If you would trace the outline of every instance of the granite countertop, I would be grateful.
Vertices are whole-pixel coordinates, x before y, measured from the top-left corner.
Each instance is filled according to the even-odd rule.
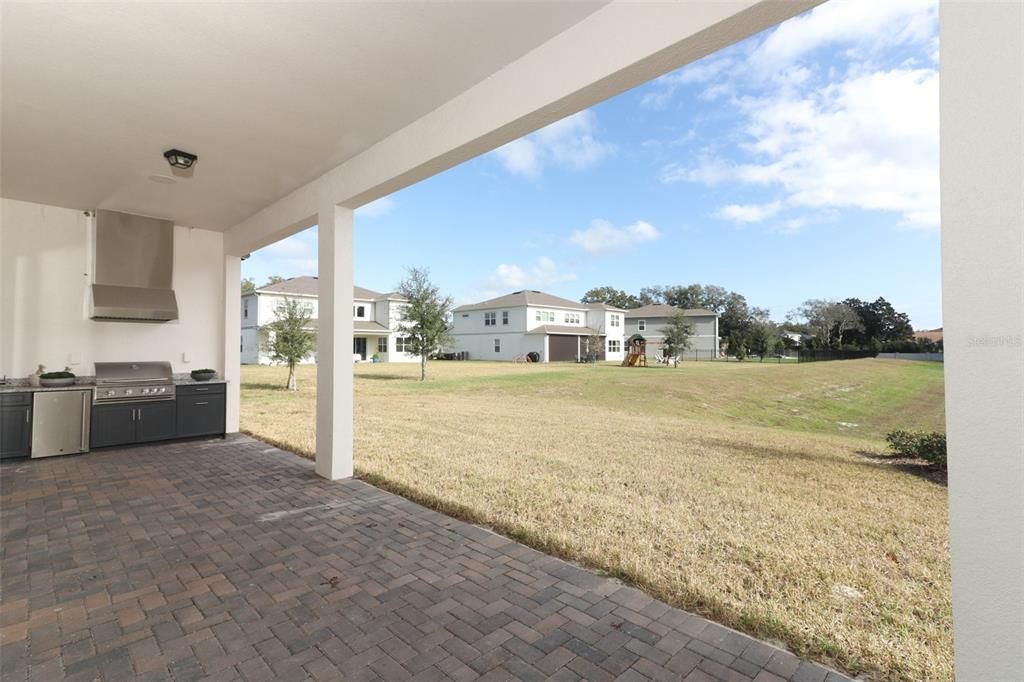
[[[0,393],[37,392],[83,390],[91,390],[95,385],[94,377],[90,376],[76,377],[76,383],[70,386],[56,387],[49,387],[33,386],[29,384],[27,379],[8,379],[6,384],[0,384]],[[227,383],[225,379],[218,376],[208,381],[196,381],[188,374],[176,374],[173,378],[175,386],[185,385]]]

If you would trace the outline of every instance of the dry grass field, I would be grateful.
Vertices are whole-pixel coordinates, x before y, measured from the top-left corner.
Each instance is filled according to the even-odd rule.
[[[433,362],[427,383],[416,382],[418,366],[392,364],[356,365],[356,470],[364,479],[446,512],[488,526],[535,547],[627,580],[657,597],[851,673],[879,680],[946,680],[952,678],[951,609],[946,489],[870,456],[885,451],[884,434],[893,428],[943,429],[942,364],[870,360],[797,365],[685,363],[678,368]],[[283,390],[286,373],[282,368],[243,367],[242,412],[243,430],[309,457],[314,445],[315,370],[301,368],[297,395]]]

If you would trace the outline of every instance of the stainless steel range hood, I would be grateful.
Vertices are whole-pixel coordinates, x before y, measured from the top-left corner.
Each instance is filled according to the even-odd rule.
[[[104,210],[96,210],[96,226],[92,319],[112,321],[162,322],[178,319],[178,308],[172,285],[173,270],[174,224],[170,221]]]

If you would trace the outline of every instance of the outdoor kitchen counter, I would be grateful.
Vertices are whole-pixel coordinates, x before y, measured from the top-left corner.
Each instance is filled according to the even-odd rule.
[[[10,383],[0,385],[0,394],[7,393],[40,392],[83,390],[91,390],[95,385],[91,378],[69,386],[53,387],[32,386],[27,383]]]
[[[0,384],[0,394],[9,393],[84,390],[91,390],[96,386],[93,378],[80,377],[79,382],[70,386],[52,387],[33,386],[22,380],[15,380],[22,383],[13,383],[11,379],[5,384]],[[227,380],[219,377],[206,381],[197,381],[186,375],[174,377],[173,382],[175,386],[211,384],[227,384]]]

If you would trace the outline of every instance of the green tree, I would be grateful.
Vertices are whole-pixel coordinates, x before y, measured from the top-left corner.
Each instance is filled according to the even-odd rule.
[[[789,314],[793,317],[799,317],[805,320],[807,325],[818,341],[817,346],[825,348],[839,348],[842,344],[843,335],[861,328],[860,317],[854,309],[845,303],[824,299],[809,299],[799,308]]]
[[[451,343],[449,320],[453,304],[452,297],[441,295],[439,288],[431,283],[428,269],[410,268],[398,287],[397,292],[409,302],[402,308],[402,319],[398,328],[399,333],[406,338],[407,352],[420,357],[421,369],[421,382],[426,379],[427,358]]]
[[[276,275],[272,275],[267,278],[267,283],[265,286],[273,285],[284,281],[288,278]]]
[[[581,299],[581,303],[604,303],[616,307],[626,309],[639,307],[639,301],[636,297],[622,290],[617,289],[613,287],[606,286],[594,288],[586,292]]]
[[[268,341],[266,347],[273,361],[287,364],[289,371],[287,383],[287,390],[297,391],[296,365],[316,350],[317,333],[311,328],[312,308],[306,303],[296,298],[286,298],[275,308],[275,320],[268,325]]]
[[[677,312],[670,320],[669,324],[661,329],[663,335],[662,350],[665,359],[672,359],[673,363],[677,364],[679,356],[686,351],[690,344],[693,328],[691,324],[682,312]]]
[[[589,333],[583,340],[584,352],[584,359],[589,362],[596,365],[602,355],[605,339],[600,330],[593,328],[589,328]]]
[[[749,350],[763,358],[771,352],[779,352],[780,347],[783,347],[779,330],[776,324],[766,320],[754,320],[750,325],[745,336]]]
[[[860,327],[846,332],[843,343],[853,343],[863,348],[872,347],[871,339],[875,339],[883,344],[909,340],[913,337],[913,330],[909,316],[905,313],[896,311],[892,305],[881,296],[872,303],[855,298],[849,298],[841,302],[856,311],[860,321]]]
[[[243,278],[241,281],[241,293],[246,294],[251,293],[255,291],[255,281],[251,278]]]

